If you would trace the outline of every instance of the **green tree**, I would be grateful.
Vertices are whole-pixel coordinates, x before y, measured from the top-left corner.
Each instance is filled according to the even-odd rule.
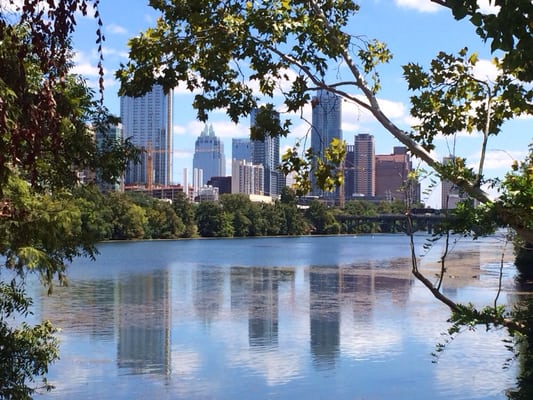
[[[113,229],[112,220],[112,212],[104,195],[102,195],[98,188],[93,185],[76,187],[73,191],[76,203],[81,212],[82,226],[82,231],[86,233],[87,240],[91,243],[107,240],[111,238]]]
[[[185,230],[185,226],[181,220],[176,214],[171,204],[165,201],[155,200],[150,207],[146,210],[148,219],[148,229],[150,233],[150,238],[159,239],[176,239],[183,236]]]
[[[141,239],[145,238],[146,230],[148,227],[148,219],[144,208],[134,203],[127,194],[121,193],[111,193],[108,197],[108,203],[112,213],[112,218],[113,228],[112,239],[120,240],[137,239]]]
[[[72,53],[70,36],[76,23],[77,11],[86,14],[88,4],[94,2],[83,0],[69,0],[58,2],[48,2],[45,10],[40,2],[24,2],[24,7],[12,0],[0,4],[0,151],[0,254],[4,268],[11,271],[1,274],[2,279],[10,278],[0,283],[0,397],[7,399],[29,399],[40,389],[47,390],[51,388],[46,379],[49,364],[58,358],[57,341],[53,335],[55,330],[47,320],[34,326],[24,323],[17,323],[30,313],[32,301],[25,292],[25,277],[30,273],[39,274],[43,283],[50,291],[55,282],[65,283],[66,264],[78,256],[95,257],[96,251],[95,244],[107,230],[99,215],[91,210],[92,200],[72,196],[73,190],[78,184],[78,172],[89,168],[111,182],[120,176],[128,160],[136,158],[137,151],[128,143],[112,143],[110,148],[97,148],[94,138],[95,132],[103,133],[107,125],[115,121],[80,77],[69,75]],[[5,13],[3,8],[6,4],[19,7],[17,12]],[[101,42],[102,36],[99,30],[95,34],[97,43]]]
[[[250,235],[250,229],[253,223],[248,216],[252,207],[252,203],[248,196],[244,194],[224,194],[220,196],[220,202],[224,210],[231,215],[233,228],[234,232],[234,236],[241,237]]]
[[[174,210],[177,216],[181,219],[185,226],[182,236],[188,238],[194,237],[197,233],[197,229],[195,217],[195,211],[194,206],[188,199],[184,192],[179,192],[175,197],[172,202]]]
[[[329,209],[324,203],[317,200],[313,200],[310,204],[308,209],[306,210],[305,215],[306,218],[309,222],[312,227],[312,232],[316,234],[335,234],[340,232],[340,227],[334,216],[333,211]]]
[[[504,52],[503,61],[504,67],[515,74],[520,79],[527,82],[533,81],[533,56],[530,50],[533,46],[533,28],[531,24],[531,16],[533,12],[533,2],[526,0],[517,0],[510,2],[502,0],[492,0],[490,4],[501,9],[496,13],[484,13],[477,0],[430,0],[436,3],[451,9],[454,17],[459,20],[468,17],[471,23],[476,27],[475,32],[485,41],[489,41],[493,52],[499,50]]]
[[[276,208],[280,209],[283,216],[284,225],[280,233],[286,235],[294,236],[301,235],[305,235],[311,232],[307,222],[304,217],[303,213],[298,209],[295,203],[291,204],[280,202],[276,204]]]
[[[251,222],[249,229],[249,236],[262,236],[266,235],[267,229],[269,222],[265,214],[265,209],[269,207],[270,205],[262,203],[252,203],[249,210],[247,215]]]
[[[220,204],[209,201],[201,202],[196,210],[196,217],[199,234],[204,237],[232,237],[234,234],[234,229],[232,223],[232,218],[231,214],[224,210]]]
[[[185,227],[183,223],[176,213],[172,205],[166,201],[154,198],[144,193],[133,193],[127,193],[127,198],[143,209],[147,218],[144,230],[144,238],[149,239],[175,239],[181,237],[185,231]]]

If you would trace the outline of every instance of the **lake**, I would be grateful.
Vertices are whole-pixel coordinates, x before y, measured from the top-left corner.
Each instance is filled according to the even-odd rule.
[[[510,354],[504,347],[505,331],[486,331],[482,328],[460,334],[437,359],[431,355],[438,343],[444,343],[449,311],[410,275],[409,238],[403,235],[344,236],[220,239],[107,243],[99,245],[100,254],[95,262],[79,258],[68,268],[69,287],[56,288],[50,297],[35,282],[32,287],[37,318],[50,319],[59,329],[61,359],[51,367],[49,378],[57,389],[36,398],[45,399],[463,399],[506,399],[505,391],[514,385],[517,367],[502,368]],[[476,241],[463,239],[455,243],[443,287],[446,295],[457,301],[491,305],[497,290],[502,242],[494,237]],[[422,246],[427,236],[416,236],[417,251],[431,280],[438,269],[441,243],[426,254]],[[500,303],[513,303],[514,271],[511,261],[505,261]]]

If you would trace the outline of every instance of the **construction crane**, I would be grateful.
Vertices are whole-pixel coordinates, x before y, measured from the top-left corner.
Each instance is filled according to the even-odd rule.
[[[167,149],[154,150],[152,146],[152,142],[148,141],[146,149],[147,156],[146,171],[146,186],[147,190],[153,190],[153,153],[165,153],[169,156],[167,162],[170,162],[170,158],[172,151]]]

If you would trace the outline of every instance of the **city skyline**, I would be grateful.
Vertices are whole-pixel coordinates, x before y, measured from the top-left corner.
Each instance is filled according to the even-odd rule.
[[[457,21],[451,16],[448,10],[426,0],[388,0],[384,2],[366,2],[348,29],[354,35],[364,35],[370,39],[376,38],[386,43],[395,57],[380,68],[381,89],[378,94],[378,100],[385,114],[400,128],[410,131],[412,125],[416,123],[409,114],[411,94],[404,79],[402,66],[409,62],[415,62],[426,67],[439,51],[454,53],[466,46],[472,51],[477,51],[480,60],[475,73],[482,79],[495,76],[489,43],[484,43],[475,33],[475,27],[467,20]],[[139,4],[134,6],[124,0],[100,3],[99,8],[106,40],[103,44],[105,79],[104,103],[111,113],[119,115],[118,81],[113,76],[120,63],[126,62],[128,53],[127,43],[130,38],[154,25],[159,13],[146,5]],[[187,167],[191,182],[194,141],[205,124],[197,120],[196,112],[192,106],[194,95],[183,87],[176,87],[173,93],[173,100],[180,112],[174,112],[173,127],[174,152],[173,163],[174,183],[184,183],[182,170]],[[523,132],[529,132],[531,118],[524,117],[505,123],[503,135],[492,136],[487,148],[484,172],[487,178],[500,177],[509,170],[513,160],[524,160],[528,150],[523,144]],[[74,65],[72,71],[85,77],[92,88],[98,89],[98,56],[94,42],[96,26],[95,18],[87,17],[78,19],[73,39]],[[344,134],[372,132],[376,139],[376,152],[382,154],[400,144],[364,110],[348,102],[343,102],[342,127]],[[478,133],[468,134],[460,132],[457,137],[449,138],[438,135],[435,140],[434,158],[439,160],[450,154],[467,158],[469,167],[477,167],[479,160],[479,147],[483,136]],[[209,121],[227,148],[231,147],[231,139],[235,137],[249,137],[249,119],[236,124],[231,122],[223,110],[217,110],[209,114]],[[311,103],[297,113],[288,113],[282,109],[278,109],[283,119],[288,118],[292,120],[291,130],[288,136],[280,140],[280,152],[284,152],[299,140],[304,140],[310,129]],[[441,203],[440,186],[426,194],[423,201],[436,207]],[[422,33],[433,31],[437,27],[446,34],[430,38]],[[413,167],[428,168],[417,160],[413,159]],[[487,0],[481,0],[483,10],[491,10]],[[426,179],[421,182],[426,190],[432,179]],[[225,169],[231,169],[231,161],[228,156]],[[280,105],[280,97],[274,97],[273,103]],[[333,76],[326,79],[337,79]]]

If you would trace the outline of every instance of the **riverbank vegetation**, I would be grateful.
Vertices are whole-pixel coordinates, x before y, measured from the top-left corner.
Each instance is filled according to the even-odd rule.
[[[326,234],[391,233],[405,232],[405,203],[401,201],[372,203],[368,201],[356,200],[347,202],[344,207],[331,207],[317,200],[313,200],[304,208],[298,207],[296,193],[291,189],[285,188],[280,199],[271,203],[262,203],[252,202],[245,194],[223,194],[218,202],[208,201],[193,204],[181,193],[171,202],[155,199],[142,193],[132,192],[102,194],[94,187],[81,187],[73,192],[80,207],[83,229],[93,233],[98,240],[171,239],[199,237],[231,237]],[[377,217],[384,214],[398,216],[380,222]],[[427,225],[423,224],[416,229],[427,230]]]

